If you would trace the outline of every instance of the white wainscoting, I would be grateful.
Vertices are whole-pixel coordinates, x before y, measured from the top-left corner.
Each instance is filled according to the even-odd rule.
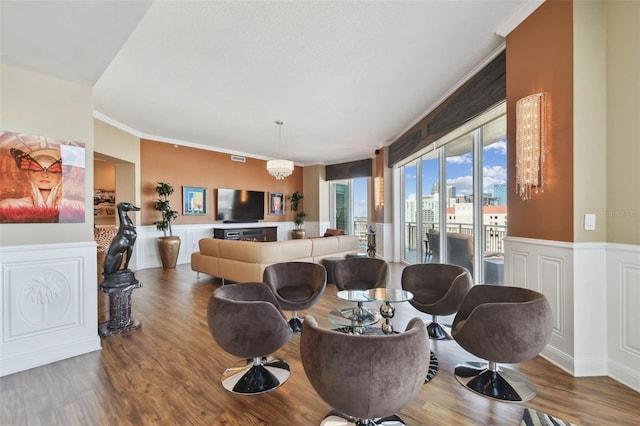
[[[96,242],[80,242],[57,244],[13,246],[0,247],[0,316],[2,323],[0,330],[0,377],[9,374],[101,349],[97,320],[97,278]]]
[[[554,316],[552,338],[541,355],[575,376],[591,376],[608,375],[636,390],[640,390],[640,248],[636,246],[601,243],[570,243],[512,237],[506,237],[505,242],[505,284],[525,287],[542,292],[549,300]]]
[[[394,257],[393,255],[394,251],[393,237],[393,224],[389,223],[375,223],[376,233],[376,257],[384,260],[388,262],[392,262]]]
[[[606,257],[607,265],[607,353],[607,367],[609,376],[640,392],[640,246],[616,244],[609,244]]]

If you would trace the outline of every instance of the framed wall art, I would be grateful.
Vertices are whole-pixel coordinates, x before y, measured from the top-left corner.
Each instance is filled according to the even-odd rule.
[[[85,223],[85,148],[84,143],[28,134],[0,130],[0,223]]]
[[[183,215],[207,215],[207,199],[206,188],[183,186]]]
[[[269,193],[269,214],[274,215],[284,215],[284,193]]]

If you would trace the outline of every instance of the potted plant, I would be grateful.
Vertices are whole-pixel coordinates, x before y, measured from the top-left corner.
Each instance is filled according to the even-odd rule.
[[[162,216],[161,220],[154,222],[157,229],[163,231],[164,236],[158,238],[158,247],[163,267],[166,269],[171,269],[176,267],[180,246],[180,238],[172,234],[171,222],[175,220],[178,216],[178,211],[171,209],[169,198],[173,193],[174,189],[170,183],[159,182],[155,189],[158,197],[154,202],[154,209],[160,212]]]
[[[304,197],[304,196],[295,191],[290,198],[291,204],[291,209],[295,214],[293,221],[295,225],[295,228],[292,232],[292,239],[305,239],[305,232],[302,227],[305,219],[308,215],[307,213],[300,209],[300,203]]]

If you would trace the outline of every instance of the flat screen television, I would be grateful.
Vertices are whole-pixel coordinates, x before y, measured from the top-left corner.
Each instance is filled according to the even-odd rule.
[[[217,220],[221,220],[225,222],[254,222],[264,219],[265,193],[261,191],[240,190],[220,188],[217,191]]]

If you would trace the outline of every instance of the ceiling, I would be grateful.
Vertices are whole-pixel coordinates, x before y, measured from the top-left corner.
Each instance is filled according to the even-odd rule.
[[[261,158],[287,158],[301,165],[337,163],[372,157],[375,150],[394,141],[504,47],[504,36],[542,3],[538,0],[362,1],[56,1],[0,1],[1,34],[0,49],[2,63],[94,87],[94,116],[141,137]],[[284,121],[281,139],[275,120]]]

